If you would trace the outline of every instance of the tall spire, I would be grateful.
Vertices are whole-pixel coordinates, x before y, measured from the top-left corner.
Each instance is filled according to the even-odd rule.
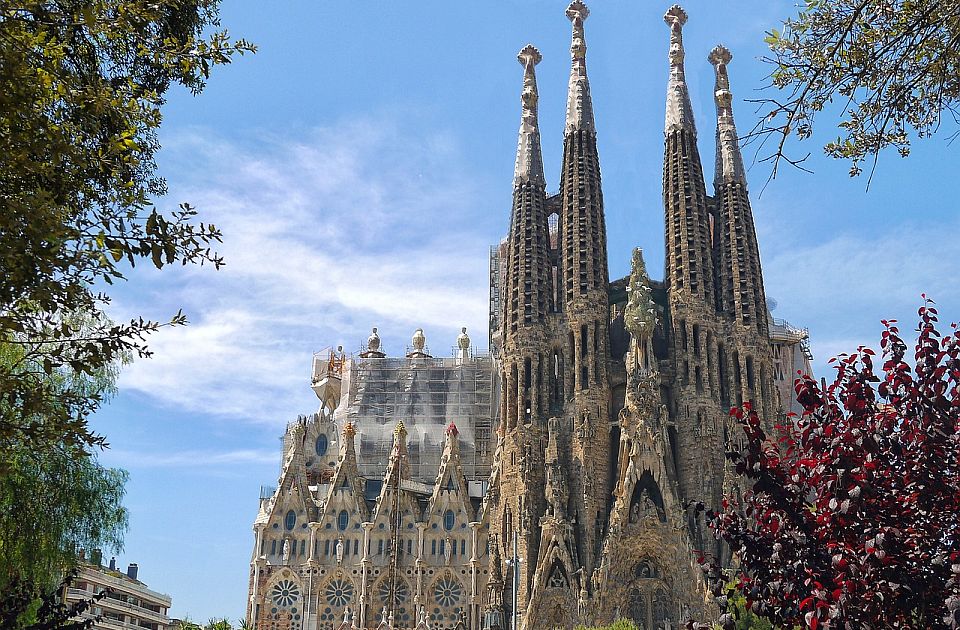
[[[584,35],[584,22],[590,14],[589,8],[580,0],[575,0],[567,7],[566,14],[571,21],[573,28],[571,51],[572,62],[568,93],[565,134],[581,129],[595,132],[593,108],[586,68],[586,52],[587,48]]]
[[[538,121],[538,95],[535,71],[535,67],[542,59],[540,52],[533,46],[529,44],[518,53],[518,60],[524,67],[523,89],[521,94],[522,116],[519,134],[515,173],[515,184],[527,181],[541,184],[545,183],[543,169]]]
[[[715,182],[717,186],[722,181],[735,181],[746,185],[743,163],[732,111],[732,95],[730,88],[727,67],[732,58],[731,52],[721,44],[713,49],[708,58],[710,62],[715,68],[716,77],[715,98],[717,113],[717,133]]]
[[[665,271],[672,302],[694,299],[698,306],[712,308],[714,304],[714,274],[709,213],[702,168],[696,141],[696,129],[684,75],[684,54],[682,40],[682,26],[687,22],[687,14],[680,6],[674,5],[665,13],[664,20],[670,28],[670,75],[668,85],[666,109],[664,176],[664,201],[666,225]],[[678,316],[677,321],[682,322],[683,318]]]
[[[664,19],[671,30],[669,54],[670,72],[667,95],[667,102],[665,124],[665,133],[682,127],[696,136],[695,124],[684,72],[684,52],[682,38],[682,28],[688,18],[687,13],[678,5],[674,5],[664,14]]]
[[[709,61],[715,66],[716,76],[717,135],[715,189],[717,204],[718,252],[717,265],[719,309],[730,315],[739,326],[756,329],[761,338],[757,345],[765,344],[762,338],[768,334],[766,303],[761,270],[759,250],[740,149],[732,111],[732,100],[727,67],[733,55],[724,46],[718,46],[709,54]]]

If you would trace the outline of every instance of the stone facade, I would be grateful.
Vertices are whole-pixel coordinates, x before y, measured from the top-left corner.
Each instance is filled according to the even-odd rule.
[[[646,629],[678,628],[689,618],[708,618],[714,611],[695,560],[696,552],[729,556],[685,505],[692,500],[717,505],[724,493],[739,490],[723,454],[731,445],[730,407],[750,403],[771,425],[782,417],[792,373],[810,367],[805,333],[769,317],[752,214],[734,120],[727,68],[733,55],[721,46],[708,55],[716,73],[717,143],[713,195],[707,193],[684,71],[683,9],[675,5],[666,12],[669,40],[663,181],[666,251],[664,281],[651,281],[638,248],[630,276],[610,282],[597,136],[586,65],[586,4],[576,0],[565,11],[572,25],[571,62],[559,193],[548,194],[541,153],[536,71],[542,55],[530,44],[517,55],[522,68],[521,116],[508,235],[491,253],[490,355],[474,353],[464,328],[449,359],[430,356],[423,331],[417,329],[403,357],[388,357],[376,329],[356,356],[332,350],[316,356],[311,385],[322,403],[319,412],[288,425],[278,486],[262,493],[251,563],[248,620],[261,630],[376,628],[570,628],[630,618]]]

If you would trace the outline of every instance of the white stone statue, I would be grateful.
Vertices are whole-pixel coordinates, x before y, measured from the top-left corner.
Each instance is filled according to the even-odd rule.
[[[368,337],[367,348],[369,351],[373,351],[375,352],[380,350],[381,340],[379,336],[377,327],[373,327],[371,335]]]
[[[289,562],[290,554],[290,542],[288,538],[284,542],[282,549],[282,561],[285,565]]]
[[[446,564],[449,565],[451,561],[452,551],[452,545],[453,543],[449,537],[446,539],[446,543],[444,549],[444,556]]]
[[[412,345],[415,352],[423,353],[426,343],[426,339],[422,328],[417,328],[412,338]]]
[[[457,338],[457,353],[456,358],[462,363],[468,359],[471,340],[467,333],[467,328],[462,326],[460,335]]]
[[[338,538],[335,548],[335,552],[336,558],[338,565],[342,564],[344,552],[344,542],[342,536]]]

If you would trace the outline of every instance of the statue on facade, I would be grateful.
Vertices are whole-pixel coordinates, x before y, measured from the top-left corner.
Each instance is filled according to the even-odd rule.
[[[344,542],[342,536],[338,538],[335,547],[335,553],[337,564],[340,565],[342,564],[344,553]]]
[[[290,554],[290,540],[286,539],[283,544],[282,551],[282,561],[285,565],[289,562]]]

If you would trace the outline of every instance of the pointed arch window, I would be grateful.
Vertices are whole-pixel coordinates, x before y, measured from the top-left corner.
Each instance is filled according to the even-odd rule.
[[[345,510],[341,510],[338,515],[337,522],[337,529],[340,531],[344,531],[347,529],[349,522],[349,513]]]
[[[455,514],[452,510],[448,510],[444,513],[443,520],[443,525],[445,530],[450,531],[452,530],[455,524]]]
[[[292,531],[296,524],[296,514],[294,510],[289,510],[285,516],[285,527],[288,531]]]
[[[323,457],[327,452],[329,443],[328,438],[326,434],[321,433],[317,438],[315,444],[315,451],[318,456]]]
[[[457,491],[457,485],[452,474],[447,478],[447,482],[444,488],[446,491],[455,492]]]

